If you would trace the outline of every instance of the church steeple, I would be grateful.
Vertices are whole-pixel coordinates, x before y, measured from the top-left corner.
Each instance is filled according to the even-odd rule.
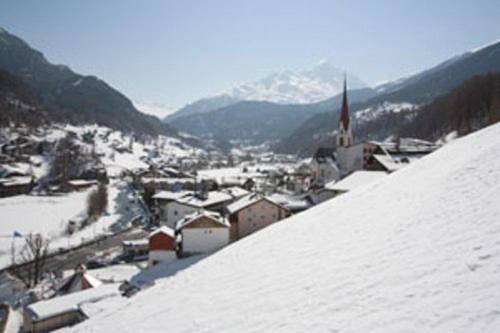
[[[347,147],[353,143],[353,139],[350,120],[348,103],[347,90],[346,76],[344,74],[344,85],[343,94],[342,107],[340,116],[339,120],[339,124],[336,143],[338,147]]]

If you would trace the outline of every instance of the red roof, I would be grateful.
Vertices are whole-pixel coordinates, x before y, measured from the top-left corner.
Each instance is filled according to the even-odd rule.
[[[343,97],[342,108],[339,123],[341,123],[342,124],[344,129],[347,130],[349,126],[350,121],[348,103],[347,97],[346,80],[344,80],[344,86]]]

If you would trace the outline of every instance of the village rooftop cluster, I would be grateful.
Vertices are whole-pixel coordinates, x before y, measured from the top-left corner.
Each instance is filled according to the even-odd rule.
[[[131,297],[154,284],[155,280],[181,270],[221,249],[277,222],[287,223],[287,218],[354,189],[377,181],[439,148],[436,144],[409,138],[399,138],[389,142],[355,142],[351,124],[346,84],[344,83],[343,103],[334,142],[329,146],[319,148],[310,159],[300,160],[293,156],[263,152],[257,147],[240,147],[227,154],[191,147],[179,140],[164,137],[154,138],[139,138],[98,126],[50,126],[43,128],[8,128],[0,134],[0,214],[9,212],[3,204],[8,201],[25,209],[28,217],[31,209],[51,209],[43,198],[51,197],[62,202],[73,203],[77,210],[64,213],[49,230],[37,230],[32,221],[16,224],[0,242],[1,283],[0,297],[12,305],[9,318],[28,332],[45,332],[82,322],[94,314],[98,303],[114,297]],[[22,256],[24,239],[47,242],[42,256]]]

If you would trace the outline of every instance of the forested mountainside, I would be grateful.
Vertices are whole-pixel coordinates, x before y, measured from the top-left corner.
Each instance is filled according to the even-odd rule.
[[[136,109],[128,98],[105,82],[93,76],[84,76],[74,72],[66,66],[52,64],[44,57],[42,53],[30,47],[26,42],[0,28],[0,68],[17,77],[28,85],[37,96],[40,104],[44,105],[45,112],[40,116],[48,116],[47,121],[57,117],[58,112],[64,112],[66,122],[78,122],[93,123],[128,132],[132,131],[141,134],[155,135],[159,134],[176,135],[177,131],[167,124],[161,122],[158,118],[141,113]]]
[[[433,102],[419,109],[415,116],[410,122],[406,122],[399,132],[400,136],[409,136],[431,140],[436,140],[450,132],[455,131],[460,135],[464,135],[494,123],[500,121],[500,73],[493,73],[482,76],[477,76],[468,80],[448,94],[438,98]]]

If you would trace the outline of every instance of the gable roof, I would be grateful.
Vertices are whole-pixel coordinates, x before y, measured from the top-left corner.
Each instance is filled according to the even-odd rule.
[[[236,201],[226,207],[227,211],[231,214],[235,213],[260,201],[265,200],[272,204],[280,207],[284,209],[288,209],[275,201],[269,198],[256,193],[252,193],[248,195],[247,195]]]
[[[85,268],[81,269],[77,269],[74,274],[65,279],[58,288],[57,292],[60,294],[67,294],[80,291],[82,290],[94,288],[99,286],[103,283],[101,281],[95,278],[86,272]]]
[[[209,211],[201,210],[203,211],[198,211],[191,214],[186,215],[183,219],[179,220],[176,225],[176,230],[179,230],[186,227],[199,219],[204,217],[209,219],[213,221],[226,227],[230,227],[230,226],[229,222],[218,213]]]
[[[219,191],[210,191],[206,193],[206,197],[204,197],[198,193],[194,193],[192,192],[178,198],[174,200],[179,203],[194,207],[200,208],[204,208],[221,203],[232,200],[234,198],[230,194]]]
[[[81,306],[90,303],[94,303],[107,298],[120,296],[120,293],[118,289],[119,284],[105,284],[101,286],[74,293],[37,302],[26,307],[30,316],[34,321],[38,321],[68,312],[81,310]]]
[[[190,191],[180,191],[176,192],[168,191],[160,191],[155,194],[154,194],[152,198],[158,200],[163,200],[172,201],[181,198],[186,195],[194,192]]]
[[[150,238],[158,234],[162,233],[167,235],[170,237],[175,239],[175,231],[170,228],[166,226],[163,226],[155,230],[149,234],[148,238]]]

